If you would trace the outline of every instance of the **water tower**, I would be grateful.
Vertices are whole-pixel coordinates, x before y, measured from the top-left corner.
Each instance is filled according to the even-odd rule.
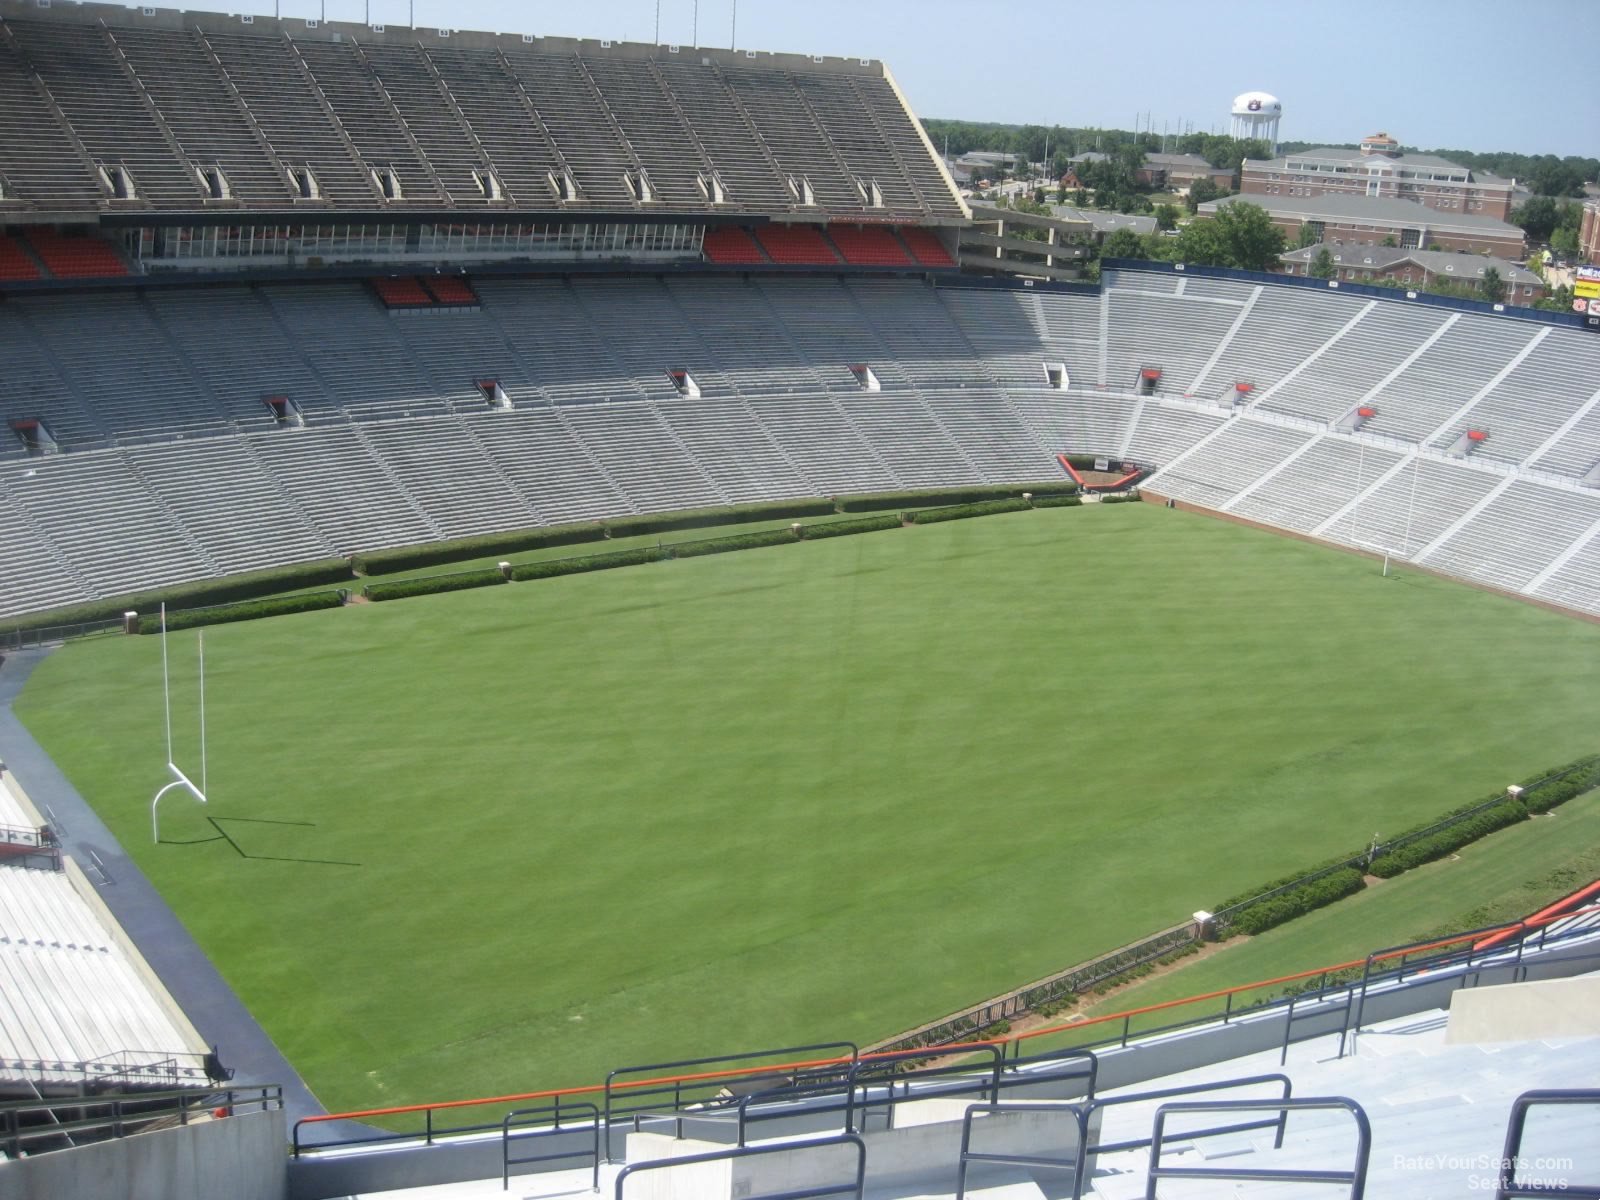
[[[1272,149],[1272,154],[1276,155],[1279,136],[1279,125],[1282,113],[1282,103],[1278,98],[1265,92],[1251,91],[1237,96],[1232,104],[1230,135],[1236,139],[1257,139],[1265,141]]]

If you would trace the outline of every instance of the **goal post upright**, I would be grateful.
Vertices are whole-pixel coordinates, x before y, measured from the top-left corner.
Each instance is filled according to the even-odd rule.
[[[170,688],[170,680],[165,603],[160,608],[166,748],[166,768],[172,779],[154,793],[151,804],[153,842],[160,844],[158,804],[164,795],[176,788],[186,791],[202,804],[206,804],[207,763],[205,705],[203,632],[197,635],[199,651],[199,714],[201,769],[201,784],[197,787],[187,774],[175,764],[173,751]]]

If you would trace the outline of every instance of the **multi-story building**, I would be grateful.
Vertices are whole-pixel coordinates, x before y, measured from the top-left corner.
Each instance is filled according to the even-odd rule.
[[[1600,265],[1600,200],[1589,200],[1584,205],[1580,228],[1579,253],[1584,260],[1592,264]]]
[[[1244,201],[1263,207],[1291,244],[1297,243],[1303,226],[1310,225],[1318,241],[1350,245],[1381,245],[1390,239],[1397,249],[1456,250],[1520,260],[1525,252],[1525,235],[1519,227],[1487,216],[1435,210],[1410,199],[1378,198],[1330,192],[1295,196],[1267,194],[1239,195],[1199,205],[1199,216],[1212,216],[1225,204]]]
[[[1281,255],[1283,273],[1305,276],[1321,250],[1328,249],[1337,279],[1364,283],[1383,278],[1410,285],[1428,286],[1443,281],[1480,285],[1488,269],[1493,268],[1506,286],[1505,303],[1527,306],[1548,294],[1543,279],[1509,260],[1464,253],[1393,248],[1378,245],[1317,245]]]
[[[1246,160],[1241,167],[1241,192],[1247,195],[1288,196],[1356,195],[1376,199],[1404,199],[1444,212],[1509,220],[1514,201],[1514,182],[1431,155],[1402,152],[1397,141],[1384,132],[1365,137],[1358,150],[1326,147],[1290,154],[1269,160]]]

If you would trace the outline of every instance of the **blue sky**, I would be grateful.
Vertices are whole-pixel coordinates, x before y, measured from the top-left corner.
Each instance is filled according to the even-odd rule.
[[[920,116],[1132,128],[1136,114],[1150,113],[1155,127],[1226,130],[1228,106],[1236,93],[1260,88],[1284,101],[1284,139],[1349,142],[1381,129],[1414,146],[1600,156],[1600,91],[1580,58],[1600,43],[1600,0],[1168,0],[738,0],[738,47],[881,58],[888,62]],[[728,46],[735,0],[434,0],[414,0],[417,25],[652,41],[659,6],[661,41],[690,44],[697,10],[700,44]],[[282,14],[352,20],[397,24],[407,21],[408,0],[282,0]],[[238,11],[271,14],[273,0],[244,0]]]

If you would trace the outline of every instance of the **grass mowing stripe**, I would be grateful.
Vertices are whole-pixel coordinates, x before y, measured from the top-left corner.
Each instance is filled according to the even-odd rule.
[[[71,646],[39,667],[17,710],[133,853],[325,1103],[345,1108],[591,1082],[618,1065],[757,1046],[884,1036],[1130,940],[1229,895],[1593,748],[1600,628],[1424,575],[1384,578],[1364,559],[1151,505],[1026,512],[216,628],[207,634],[211,817],[310,822],[273,840],[274,858],[244,858],[222,843],[149,845],[147,799],[160,767],[159,644],[151,637]],[[162,827],[175,840],[200,814],[174,804]],[[172,638],[175,680],[193,656],[193,634]],[[175,730],[193,729],[193,707],[178,697]]]

